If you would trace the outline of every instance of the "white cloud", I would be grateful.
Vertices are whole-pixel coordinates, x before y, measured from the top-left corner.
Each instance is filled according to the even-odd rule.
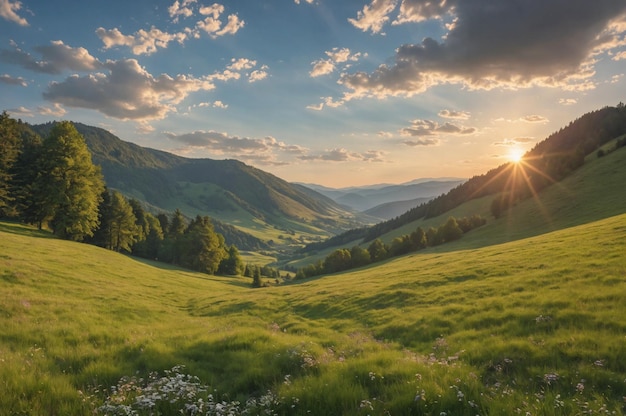
[[[59,74],[65,70],[82,71],[92,71],[102,67],[102,63],[88,53],[86,49],[81,47],[75,48],[65,45],[61,40],[56,41],[52,41],[50,45],[40,46],[33,48],[41,54],[42,59],[36,59],[26,52],[16,47],[14,50],[0,50],[0,61],[11,64],[18,65],[26,69],[36,72],[51,74]]]
[[[130,48],[133,54],[138,55],[155,53],[158,49],[167,48],[170,43],[175,41],[182,45],[188,39],[197,39],[204,32],[214,39],[218,37],[237,33],[246,23],[234,14],[229,15],[224,23],[221,17],[225,9],[223,5],[216,3],[210,6],[201,6],[198,11],[201,15],[208,17],[196,22],[195,27],[188,27],[179,32],[169,33],[153,26],[148,31],[141,29],[133,34],[124,34],[117,28],[107,30],[101,27],[96,30],[96,34],[103,42],[105,49],[109,49],[115,46],[124,46]],[[195,0],[186,0],[181,4],[178,0],[167,9],[170,15],[176,22],[180,16],[190,17],[194,14],[190,5],[196,2]]]
[[[312,62],[313,68],[309,73],[311,77],[316,77],[332,73],[336,68],[337,64],[358,61],[362,54],[360,53],[356,53],[352,54],[349,48],[338,48],[336,47],[331,50],[324,53],[330,58],[328,59],[322,59]]]
[[[5,19],[12,22],[16,23],[22,26],[27,26],[29,25],[28,21],[24,18],[18,15],[18,13],[22,7],[22,3],[19,1],[4,0],[0,0],[0,16]]]
[[[81,77],[77,75],[72,75],[62,82],[52,82],[43,94],[44,98],[50,101],[72,107],[93,109],[111,117],[126,120],[141,120],[162,119],[169,113],[175,111],[175,105],[179,103],[191,93],[200,90],[208,91],[216,87],[208,77],[196,78],[184,75],[178,75],[174,78],[165,74],[155,77],[150,74],[133,59],[127,59],[118,61],[107,61],[104,65],[106,73],[100,72]]]
[[[335,69],[335,64],[329,59],[324,59],[313,62],[313,68],[309,73],[311,77],[316,77],[321,76],[332,73]]]
[[[384,25],[389,19],[389,14],[397,7],[397,0],[372,0],[371,4],[364,6],[363,10],[359,11],[356,19],[350,18],[348,20],[351,24],[365,32],[369,30],[373,33],[380,33]]]
[[[257,61],[245,58],[233,59],[235,58],[231,59],[231,64],[226,68],[235,71],[239,71],[252,68],[257,65]]]
[[[439,19],[447,12],[449,12],[449,8],[446,4],[446,0],[425,1],[421,0],[402,0],[398,17],[392,24],[400,24],[412,22],[416,23],[432,19]]]
[[[380,151],[372,150],[365,152],[351,152],[344,148],[336,148],[321,152],[299,156],[298,159],[305,161],[317,161],[340,162],[352,161],[375,162],[380,162],[384,161],[384,152]]]
[[[40,115],[48,116],[61,117],[65,115],[66,114],[66,110],[60,105],[58,103],[54,103],[52,107],[47,107],[41,106],[37,107],[37,110]]]
[[[29,117],[33,117],[34,115],[32,111],[26,107],[20,106],[20,107],[12,109],[8,109],[7,112],[13,116],[18,115],[18,116]]]
[[[464,120],[468,120],[470,118],[470,114],[469,112],[459,111],[444,109],[439,112],[438,115],[443,118],[454,119]]]
[[[529,123],[545,123],[549,121],[548,119],[542,116],[538,115],[529,115],[521,118],[520,120]]]
[[[167,9],[171,18],[173,18],[173,22],[178,22],[180,16],[185,17],[190,17],[193,15],[193,11],[189,6],[197,1],[195,0],[184,0],[182,4],[177,0]]]
[[[256,70],[251,72],[247,80],[251,83],[259,81],[267,78],[268,74],[267,70],[261,69],[260,70]]]
[[[429,120],[417,119],[412,121],[410,126],[401,129],[400,134],[404,136],[420,137],[425,136],[436,136],[444,134],[465,135],[476,133],[476,129],[472,127],[464,127],[448,122],[440,124],[435,121]]]
[[[10,85],[17,85],[25,87],[27,86],[27,84],[23,77],[14,77],[7,74],[2,74],[4,75],[0,75],[0,83],[2,83]]]
[[[315,0],[304,0],[304,2],[309,4],[313,4]],[[294,0],[295,4],[301,4],[301,0]]]
[[[578,101],[578,100],[574,98],[570,98],[564,99],[566,98],[563,98],[559,99],[559,104],[564,105],[573,105],[577,103]]]
[[[106,30],[101,27],[96,30],[97,36],[101,39],[104,44],[105,49],[109,49],[115,46],[125,46],[131,49],[132,53],[136,55],[151,54],[155,52],[160,48],[167,48],[168,44],[173,41],[178,41],[181,45],[186,40],[187,34],[183,32],[172,34],[162,31],[154,26],[148,31],[142,29],[131,35],[123,35],[120,30],[116,28],[110,30]]]

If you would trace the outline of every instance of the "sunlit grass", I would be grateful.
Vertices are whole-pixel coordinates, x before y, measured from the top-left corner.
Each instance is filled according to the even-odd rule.
[[[357,271],[319,278],[292,285],[251,290],[249,279],[213,277],[149,264],[94,247],[42,237],[47,235],[13,224],[0,224],[0,414],[90,414],[93,400],[102,403],[108,390],[123,376],[144,375],[182,365],[223,398],[243,401],[273,391],[280,399],[280,414],[463,414],[537,414],[556,415],[603,409],[624,414],[622,397],[626,395],[626,231],[626,214],[577,227],[506,244],[444,252],[421,252]]]

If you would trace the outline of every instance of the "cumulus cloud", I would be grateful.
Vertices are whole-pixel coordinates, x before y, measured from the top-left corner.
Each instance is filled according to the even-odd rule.
[[[125,35],[117,28],[107,30],[101,27],[96,30],[96,35],[102,40],[105,49],[109,49],[115,46],[125,46],[131,49],[132,53],[136,55],[151,54],[155,52],[160,48],[166,48],[170,42],[175,41],[183,44],[187,37],[187,33],[181,32],[172,34],[162,31],[154,26],[148,31],[142,29],[131,35]]]
[[[315,0],[304,0],[304,2],[309,4],[313,4]],[[294,0],[295,4],[301,4],[301,0]]]
[[[289,163],[286,161],[276,161],[279,153],[290,155],[300,155],[305,153],[306,149],[297,145],[290,145],[280,141],[275,138],[270,136],[262,138],[241,137],[223,132],[209,131],[193,131],[195,132],[179,134],[169,132],[165,133],[166,137],[182,146],[179,151],[185,153],[195,150],[202,150],[217,155],[236,158],[237,159],[264,165],[284,165]]]
[[[0,16],[5,19],[12,22],[22,26],[27,26],[29,25],[28,21],[24,18],[18,15],[18,13],[22,7],[22,3],[19,1],[4,0],[0,0]]]
[[[426,1],[420,0],[402,0],[398,17],[393,23],[394,25],[413,22],[416,23],[432,19],[441,19],[444,14],[448,13],[450,9],[447,4],[447,0]]]
[[[193,9],[188,5],[195,3],[197,0],[184,0],[182,3],[177,0],[167,9],[171,18],[173,18],[174,23],[179,21],[179,17],[191,17],[193,14]]]
[[[335,69],[337,64],[358,61],[362,54],[360,53],[351,53],[350,48],[336,48],[336,47],[331,50],[324,53],[330,58],[326,59],[322,59],[312,62],[313,68],[310,72],[310,77],[316,77],[332,73]]]
[[[73,48],[59,41],[52,41],[50,45],[40,46],[33,48],[40,53],[42,59],[38,60],[28,53],[16,47],[12,50],[4,49],[0,50],[0,61],[7,63],[21,66],[23,68],[36,72],[51,74],[59,74],[66,70],[79,71],[92,71],[102,67],[102,63],[88,53],[86,49],[81,47]]]
[[[373,33],[380,33],[385,23],[390,19],[388,15],[397,7],[397,0],[373,0],[370,5],[366,5],[362,10],[357,13],[357,19],[349,18],[348,20],[351,24],[365,32],[369,30]]]
[[[407,145],[412,147],[423,146],[436,146],[440,144],[440,140],[435,138],[422,138],[420,139],[408,140],[404,140],[403,143]]]
[[[40,115],[57,117],[61,117],[65,115],[66,114],[66,110],[60,105],[58,103],[54,103],[52,107],[47,107],[41,106],[37,107],[37,110]]]
[[[598,54],[610,51],[624,43],[626,3],[622,0],[554,0],[539,2],[520,0],[489,2],[482,0],[404,0],[401,5],[401,12],[397,22],[437,20],[448,30],[442,39],[425,38],[421,43],[402,45],[397,49],[394,62],[389,65],[382,65],[371,73],[361,72],[343,74],[338,82],[348,90],[339,101],[343,102],[364,97],[410,96],[421,93],[434,86],[449,83],[460,84],[469,89],[520,88],[533,86],[558,87],[568,90],[584,90],[593,88],[594,67]],[[392,0],[374,0],[353,23],[364,30],[379,32],[396,5]],[[443,24],[443,15],[453,19],[451,24]]]
[[[263,69],[256,70],[251,72],[247,80],[251,83],[259,81],[264,79],[267,78],[268,74],[269,73],[265,70],[269,67],[265,66],[261,68]]]
[[[520,120],[529,123],[545,123],[549,121],[548,119],[540,115],[529,115],[521,118]]]
[[[205,33],[214,39],[218,37],[237,33],[246,23],[235,14],[227,15],[226,22],[222,17],[226,7],[216,3],[210,6],[202,6],[198,8],[198,14],[207,17],[196,22],[195,27],[188,27],[179,32],[169,33],[153,26],[150,30],[141,29],[133,34],[123,34],[118,28],[108,29],[100,27],[96,30],[96,34],[102,41],[106,50],[116,46],[126,46],[136,55],[151,54],[160,49],[167,48],[172,41],[182,44],[189,39],[195,39],[200,37],[201,33]],[[197,0],[184,0],[183,2],[175,1],[168,9],[168,13],[175,23],[181,17],[192,17],[194,12],[191,6]]]
[[[559,104],[564,105],[573,105],[577,103],[578,102],[577,99],[573,98],[569,98],[565,99],[566,98],[563,98],[559,99]]]
[[[448,122],[440,125],[437,121],[417,119],[412,121],[410,126],[401,129],[400,134],[404,136],[422,137],[423,136],[437,136],[443,134],[466,135],[475,133],[476,129],[472,127],[464,127]]]
[[[94,73],[84,76],[72,75],[62,82],[52,82],[42,96],[47,100],[67,106],[91,109],[97,110],[108,116],[125,120],[131,119],[138,120],[163,119],[169,112],[175,111],[175,105],[179,103],[191,93],[196,91],[213,89],[215,86],[208,77],[198,78],[182,75],[171,77],[165,74],[155,77],[149,73],[134,59],[127,59],[118,61],[108,61],[103,65],[107,72]]]
[[[10,85],[17,85],[25,87],[27,86],[27,84],[23,77],[14,77],[7,74],[2,74],[4,75],[0,75],[0,83],[2,83]]]
[[[6,110],[8,113],[14,116],[19,115],[17,116],[28,117],[33,117],[34,115],[32,111],[26,107],[20,106],[20,107]]]
[[[469,112],[459,111],[444,109],[439,112],[438,115],[443,118],[452,119],[466,120],[470,118],[470,114]]]
[[[380,162],[384,161],[384,153],[380,151],[372,150],[365,152],[351,152],[344,148],[336,148],[313,154],[304,155],[297,157],[301,160],[306,161],[317,161],[340,162],[352,161],[375,162]]]

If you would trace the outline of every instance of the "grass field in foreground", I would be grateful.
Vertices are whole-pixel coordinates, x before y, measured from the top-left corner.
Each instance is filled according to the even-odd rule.
[[[251,290],[248,279],[222,278],[177,270],[154,263],[146,263],[91,246],[53,239],[18,225],[0,223],[0,415],[89,415],[105,399],[106,393],[122,376],[142,375],[184,364],[184,372],[197,376],[220,398],[244,401],[251,396],[258,397],[271,390],[276,396],[275,413],[301,415],[430,414],[434,415],[517,414],[547,415],[625,414],[626,377],[626,214],[588,224],[502,245],[450,252],[413,254],[372,267],[285,286]]]

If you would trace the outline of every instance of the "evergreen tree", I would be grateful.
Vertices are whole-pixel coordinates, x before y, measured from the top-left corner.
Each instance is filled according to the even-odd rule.
[[[18,126],[17,120],[11,119],[5,110],[0,116],[0,217],[12,214],[12,209],[14,198],[11,194],[10,190],[10,186],[12,179],[12,168],[18,156],[20,141]]]
[[[108,228],[106,247],[110,249],[118,252],[123,250],[128,252],[132,251],[132,245],[136,240],[138,233],[138,228],[136,224],[136,219],[131,206],[127,200],[117,191],[111,192],[110,214]]]
[[[262,281],[260,268],[256,267],[255,267],[253,275],[253,279],[252,286],[256,288],[260,288],[262,285]]]
[[[198,215],[195,220],[191,222],[184,235],[181,246],[182,251],[181,264],[194,270],[212,274],[216,272],[220,263],[227,253],[224,247],[224,241],[223,237],[215,232],[208,216],[202,217]]]
[[[226,257],[220,262],[218,270],[218,274],[231,275],[240,275],[244,273],[244,265],[241,259],[239,251],[235,245],[231,245],[228,250]]]
[[[38,213],[40,210],[36,203],[37,198],[34,192],[35,182],[39,174],[39,160],[41,159],[42,145],[42,140],[38,135],[29,130],[23,130],[21,137],[21,147],[16,161],[13,168],[12,194],[15,198],[15,203],[19,218],[26,223],[40,225],[38,219]]]
[[[91,236],[98,225],[98,207],[104,186],[103,179],[99,168],[92,163],[91,155],[82,136],[78,133],[72,123],[65,121],[56,124],[43,144],[40,165],[40,174],[35,181],[34,188],[39,223],[48,221],[54,233],[60,237],[77,241],[81,241],[87,236]]]
[[[161,223],[157,217],[149,213],[145,213],[144,216],[148,231],[144,240],[136,243],[133,247],[133,254],[150,259],[158,259],[159,251],[164,239],[164,235],[161,227]]]

